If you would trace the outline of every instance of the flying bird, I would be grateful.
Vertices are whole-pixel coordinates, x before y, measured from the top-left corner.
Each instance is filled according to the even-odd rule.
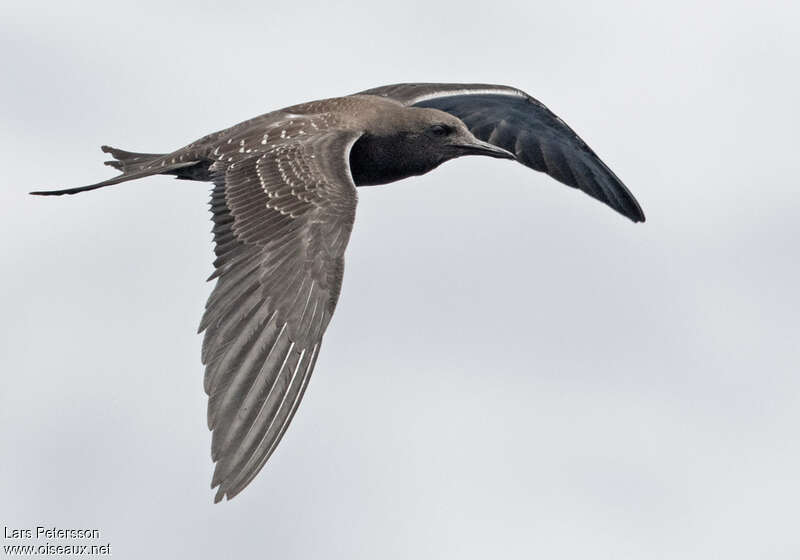
[[[101,148],[115,159],[105,163],[123,172],[114,178],[84,187],[30,193],[38,195],[73,194],[154,175],[172,175],[180,179],[212,182],[211,207],[216,258],[211,279],[217,279],[200,324],[205,391],[208,395],[208,425],[212,433],[212,456],[215,466],[211,487],[217,489],[214,502],[233,498],[246,487],[266,463],[285,432],[303,396],[340,293],[344,268],[344,253],[354,223],[358,186],[385,184],[429,172],[446,161],[469,154],[516,160],[596,199],[637,223],[646,219],[634,196],[575,132],[540,102],[518,89],[501,85],[416,83],[385,86],[342,97],[304,103],[265,114],[207,136],[168,154],[135,153],[105,146]]]

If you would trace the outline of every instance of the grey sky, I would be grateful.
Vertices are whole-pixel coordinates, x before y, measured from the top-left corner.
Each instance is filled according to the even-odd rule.
[[[800,389],[798,144],[800,84],[797,3],[676,2],[655,6],[635,2],[465,3],[240,3],[35,4],[6,6],[0,24],[0,145],[4,174],[0,195],[2,250],[0,353],[0,523],[9,526],[98,527],[118,558],[164,557],[365,558],[787,558],[800,557]],[[515,85],[544,102],[584,138],[639,198],[649,221],[636,226],[588,197],[517,164],[486,158],[463,158],[421,178],[363,190],[348,254],[343,292],[305,399],[278,450],[251,486],[233,501],[214,506],[197,325],[208,293],[212,256],[207,185],[156,178],[68,198],[34,199],[27,190],[86,184],[109,176],[100,144],[142,151],[169,151],[209,132],[276,108],[399,81],[480,81]]]

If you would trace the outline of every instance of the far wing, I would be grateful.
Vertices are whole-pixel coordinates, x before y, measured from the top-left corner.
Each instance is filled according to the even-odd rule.
[[[361,95],[376,95],[390,98],[409,106],[436,108],[460,118],[477,138],[511,151],[521,163],[535,170],[544,172],[566,185],[577,188],[636,222],[644,221],[645,217],[637,201],[626,187],[583,140],[565,123],[540,102],[520,90],[506,86],[483,84],[411,84],[385,86],[364,91]]]

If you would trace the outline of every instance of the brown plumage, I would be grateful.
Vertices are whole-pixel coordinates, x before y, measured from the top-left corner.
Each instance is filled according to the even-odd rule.
[[[567,125],[536,100],[511,87],[474,84],[397,84],[344,97],[306,103],[263,115],[204,137],[170,154],[143,154],[102,147],[116,159],[107,163],[123,173],[112,179],[84,187],[31,193],[43,195],[73,194],[157,174],[168,174],[184,179],[214,182],[211,201],[216,260],[211,278],[217,280],[199,327],[204,334],[202,360],[206,367],[204,388],[209,396],[208,423],[212,433],[212,457],[216,464],[211,487],[219,487],[214,501],[237,495],[261,469],[279,442],[294,415],[314,367],[323,336],[335,308],[343,277],[345,249],[353,226],[357,198],[356,186],[382,184],[430,171],[447,160],[471,154],[513,159],[580,189],[637,222],[645,219],[633,196],[595,154]]]

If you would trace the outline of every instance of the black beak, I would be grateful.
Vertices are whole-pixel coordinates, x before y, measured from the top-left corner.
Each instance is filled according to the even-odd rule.
[[[461,153],[463,155],[479,155],[488,156],[496,158],[509,159],[516,159],[514,154],[504,149],[487,142],[476,139],[468,144],[458,144],[454,145]]]

